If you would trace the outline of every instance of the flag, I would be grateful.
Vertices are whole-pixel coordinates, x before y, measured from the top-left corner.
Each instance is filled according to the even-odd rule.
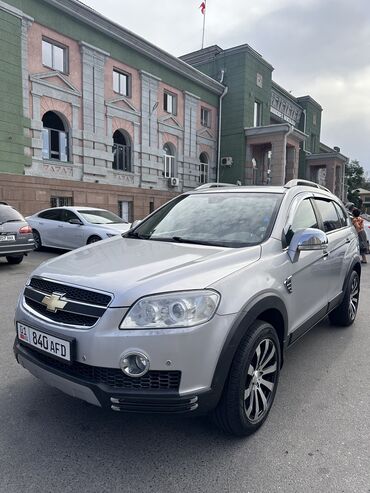
[[[200,5],[199,7],[201,11],[202,14],[205,15],[206,6],[206,2],[204,0]]]

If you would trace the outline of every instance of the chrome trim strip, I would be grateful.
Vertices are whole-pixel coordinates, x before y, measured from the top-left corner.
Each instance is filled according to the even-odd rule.
[[[105,309],[109,306],[97,305],[88,303],[71,299],[64,296],[60,299],[63,301],[68,302],[75,304],[82,305],[95,308],[102,309],[107,310]],[[46,296],[50,296],[51,293],[49,293],[36,289],[30,285],[26,285],[28,289],[43,295]],[[69,312],[72,313],[76,313],[81,315],[80,313],[76,312]],[[65,311],[67,312],[69,311],[64,309],[61,311]],[[81,314],[84,315],[86,314]]]

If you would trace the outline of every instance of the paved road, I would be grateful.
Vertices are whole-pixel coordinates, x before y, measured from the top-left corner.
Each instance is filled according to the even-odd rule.
[[[34,252],[20,266],[10,266],[0,259],[0,299],[2,326],[0,333],[0,493],[87,492],[91,493],[114,492],[213,492],[284,492],[331,492],[370,493],[370,264],[364,273],[362,285],[362,301],[356,324],[348,329],[334,328],[325,323],[314,329],[288,352],[275,404],[268,420],[258,433],[247,439],[236,439],[224,435],[204,418],[183,419],[153,416],[136,416],[117,414],[87,405],[44,385],[15,363],[11,349],[14,335],[13,312],[17,297],[29,272],[42,261],[56,254],[49,252]]]

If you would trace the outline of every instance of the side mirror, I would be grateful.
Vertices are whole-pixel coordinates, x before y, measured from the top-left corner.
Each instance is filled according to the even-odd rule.
[[[299,252],[302,251],[325,250],[328,244],[328,239],[326,234],[322,231],[318,229],[314,228],[309,228],[297,231],[293,236],[288,249],[288,254],[292,262],[298,261]]]
[[[143,220],[136,220],[131,224],[130,229],[132,229],[138,226],[142,221]]]
[[[71,224],[80,225],[84,224],[77,218],[73,218],[68,221]]]

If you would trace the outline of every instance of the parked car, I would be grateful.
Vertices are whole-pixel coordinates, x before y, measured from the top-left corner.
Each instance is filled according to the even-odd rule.
[[[59,207],[47,209],[28,217],[27,220],[32,227],[36,248],[39,249],[43,246],[48,247],[52,247],[70,250],[98,241],[122,234],[130,228],[130,223],[125,221],[115,214],[104,209],[88,207],[73,207]]]
[[[5,256],[9,264],[18,264],[22,262],[24,255],[33,250],[34,248],[34,241],[31,228],[22,215],[15,209],[5,203],[0,203],[0,256]]]
[[[17,361],[41,380],[89,403],[123,412],[203,413],[211,412],[221,429],[236,435],[247,435],[257,430],[267,418],[275,397],[285,350],[327,315],[335,326],[349,326],[354,322],[359,302],[361,267],[357,235],[342,204],[336,196],[314,183],[294,180],[285,186],[204,188],[182,194],[160,208],[127,233],[110,241],[88,246],[41,264],[32,274],[19,301],[15,316],[17,333],[14,348]]]

